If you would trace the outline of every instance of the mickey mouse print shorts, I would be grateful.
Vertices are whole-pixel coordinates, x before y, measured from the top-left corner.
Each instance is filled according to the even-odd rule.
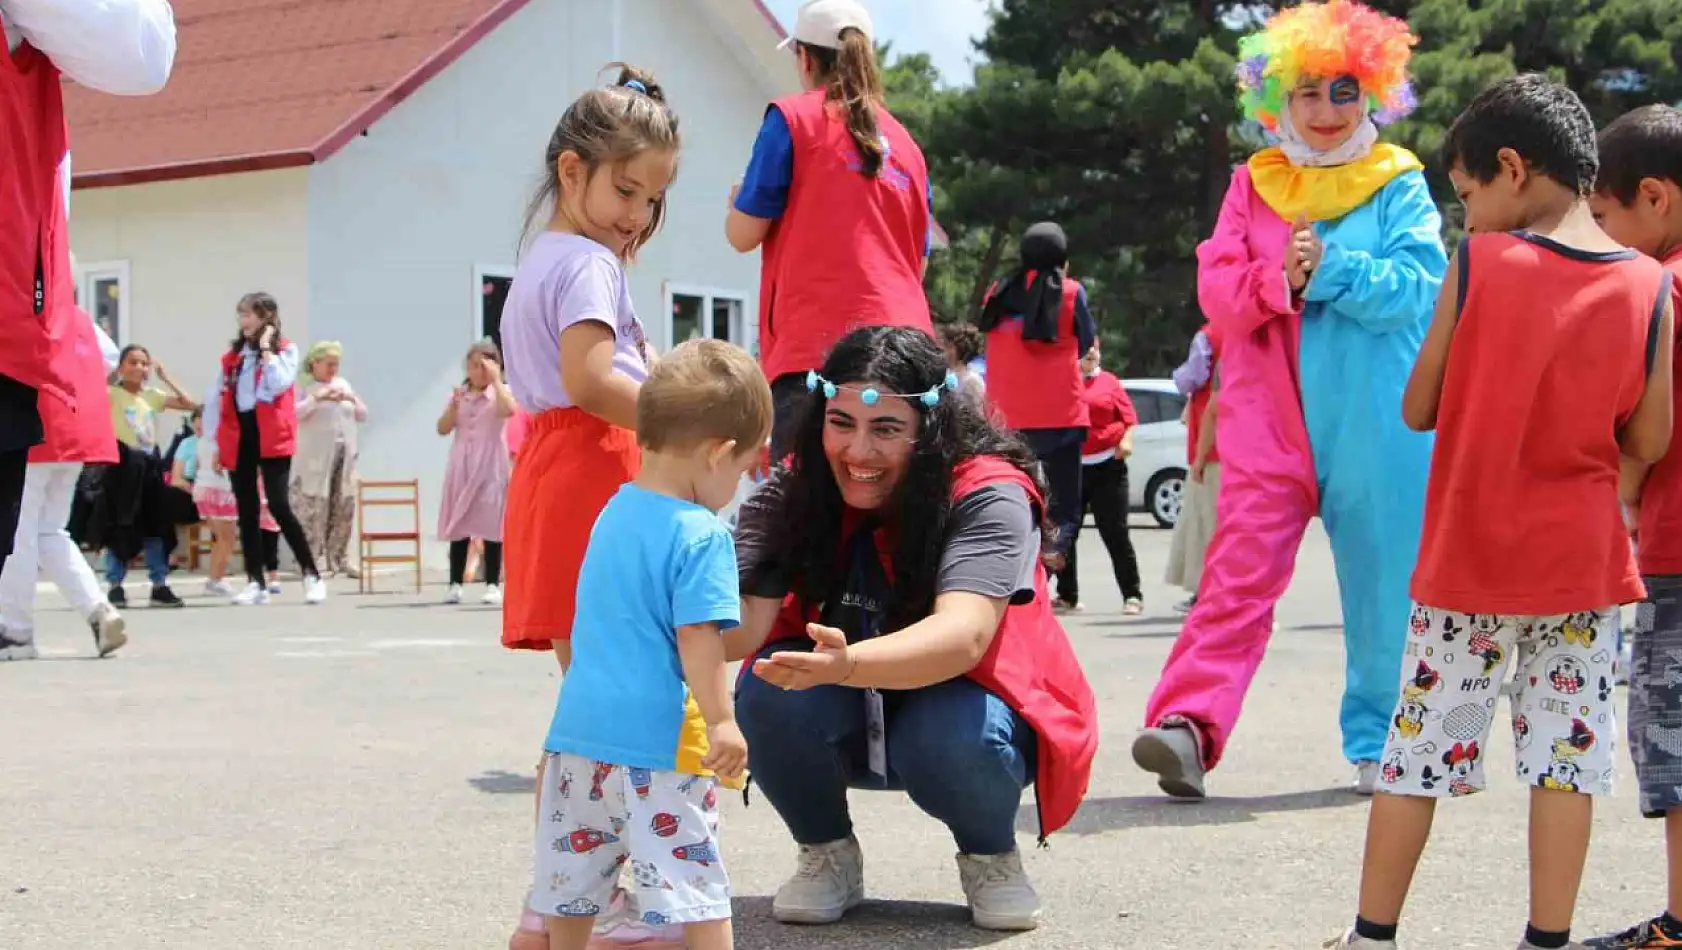
[[[613,765],[573,755],[549,753],[545,755],[536,840],[535,873],[529,907],[534,912],[552,917],[594,917],[607,909],[624,864],[630,862],[638,906],[644,911],[643,922],[654,926],[723,920],[731,917],[730,884],[716,844],[718,787],[715,778]]]
[[[1610,794],[1617,734],[1612,697],[1619,614],[1618,607],[1556,616],[1474,615],[1414,604],[1404,655],[1401,692],[1380,769],[1379,790],[1392,794],[1431,797],[1467,796],[1486,787],[1483,759],[1501,688],[1510,667],[1513,671],[1512,707],[1517,773],[1525,784],[1588,794]]]

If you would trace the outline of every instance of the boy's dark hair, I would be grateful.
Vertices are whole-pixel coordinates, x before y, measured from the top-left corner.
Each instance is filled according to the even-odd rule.
[[[678,116],[668,107],[665,91],[649,72],[627,64],[615,63],[620,71],[613,87],[590,89],[576,99],[560,119],[545,150],[542,183],[527,205],[523,238],[529,237],[545,214],[552,212],[560,193],[556,164],[563,152],[573,151],[585,164],[592,176],[604,165],[620,165],[653,148],[676,153],[681,145]],[[652,218],[642,234],[633,241],[626,255],[629,259],[661,229],[668,205],[664,196],[656,202]]]
[[[1458,168],[1475,180],[1487,183],[1499,173],[1498,151],[1507,147],[1518,153],[1533,172],[1547,176],[1578,195],[1587,196],[1595,187],[1599,163],[1593,119],[1580,99],[1571,89],[1540,74],[1530,73],[1501,80],[1477,96],[1448,129],[1442,148],[1443,165]]]
[[[754,358],[739,347],[713,339],[694,339],[681,344],[654,364],[637,398],[637,435],[640,446],[649,451],[683,451],[711,439],[736,441],[738,454],[761,449],[771,434],[773,401],[768,382]]]
[[[1600,133],[1598,147],[1601,166],[1597,189],[1627,206],[1635,200],[1641,179],[1651,178],[1682,185],[1682,110],[1663,104],[1637,108],[1616,119]]]
[[[942,342],[951,348],[957,362],[967,364],[982,356],[985,350],[985,336],[975,325],[965,322],[940,324],[937,329]]]

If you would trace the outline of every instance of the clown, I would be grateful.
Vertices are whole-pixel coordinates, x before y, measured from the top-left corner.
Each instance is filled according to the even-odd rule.
[[[1224,468],[1214,533],[1196,600],[1147,707],[1147,727],[1134,742],[1134,758],[1170,796],[1203,797],[1205,775],[1221,758],[1273,628],[1274,606],[1291,581],[1296,553],[1310,518],[1319,513],[1330,537],[1343,605],[1347,676],[1340,713],[1344,756],[1357,767],[1356,790],[1370,794],[1396,703],[1410,608],[1407,589],[1419,542],[1431,437],[1405,428],[1400,401],[1447,267],[1440,218],[1415,155],[1377,140],[1380,125],[1403,117],[1415,103],[1405,70],[1415,40],[1404,23],[1347,0],[1332,0],[1285,9],[1241,43],[1238,79],[1243,110],[1278,140],[1235,171],[1212,236],[1199,247],[1199,304],[1224,339],[1218,439]]]

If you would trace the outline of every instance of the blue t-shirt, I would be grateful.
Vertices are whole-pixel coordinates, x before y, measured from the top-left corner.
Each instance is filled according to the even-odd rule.
[[[705,747],[684,724],[689,697],[675,636],[679,626],[715,623],[723,630],[740,624],[738,569],[732,536],[715,514],[702,506],[626,484],[614,495],[596,520],[579,577],[572,641],[573,660],[562,686],[545,747],[550,753],[566,753],[626,767],[698,773]]]
[[[794,172],[794,159],[792,133],[781,110],[773,106],[768,111],[758,135],[735,204],[737,210],[752,217],[769,220],[779,219],[786,209]],[[926,198],[930,211],[930,232],[925,237],[924,257],[931,253],[934,224],[932,178],[927,184]]]

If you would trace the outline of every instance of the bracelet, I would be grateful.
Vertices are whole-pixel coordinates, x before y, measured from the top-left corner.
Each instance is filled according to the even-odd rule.
[[[851,662],[848,673],[839,681],[837,685],[846,685],[848,680],[853,676],[856,671],[858,663],[857,657],[849,652],[849,657]]]

